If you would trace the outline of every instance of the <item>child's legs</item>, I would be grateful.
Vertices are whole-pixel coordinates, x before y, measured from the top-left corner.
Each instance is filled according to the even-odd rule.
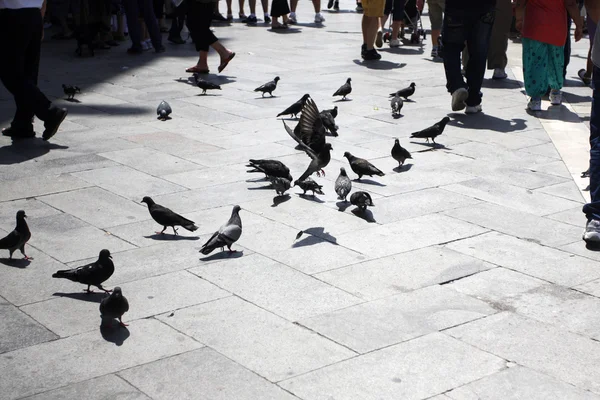
[[[548,55],[548,45],[528,38],[522,38],[523,64],[523,71],[525,87],[527,95],[531,97],[541,97],[546,93],[548,86],[548,75],[547,71]],[[560,73],[562,74],[562,69]]]
[[[548,74],[548,84],[552,89],[559,90],[563,87],[564,81],[563,69],[564,69],[564,47],[555,46],[548,44],[548,64],[547,72]]]

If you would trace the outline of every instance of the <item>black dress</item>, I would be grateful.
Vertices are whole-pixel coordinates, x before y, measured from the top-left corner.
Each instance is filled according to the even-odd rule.
[[[288,5],[287,0],[273,0],[271,6],[271,17],[276,18],[290,13],[290,9]]]

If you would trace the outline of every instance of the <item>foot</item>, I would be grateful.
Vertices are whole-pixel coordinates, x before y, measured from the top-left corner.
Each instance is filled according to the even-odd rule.
[[[186,72],[191,73],[206,74],[210,72],[208,68],[208,66],[204,66],[196,65],[195,66],[187,68],[186,71]]]
[[[289,24],[297,24],[297,18],[295,13],[290,13],[288,17],[287,22]]]
[[[496,80],[500,80],[508,78],[504,68],[495,68],[494,71],[492,78],[492,79]]]
[[[549,96],[550,101],[552,105],[561,105],[562,103],[562,94],[560,90],[556,89],[552,89]]]
[[[431,53],[431,57],[433,58],[437,58],[439,54],[438,51],[438,47],[433,47]]]
[[[213,16],[213,20],[218,21],[227,21],[227,20],[222,14],[218,13],[214,13]]]
[[[371,50],[367,50],[362,54],[362,58],[365,60],[379,60],[381,59],[381,55],[374,49],[369,49]]]
[[[585,69],[581,69],[578,71],[578,75],[584,84],[589,86],[591,83],[591,76],[588,76]]]
[[[226,21],[230,22],[233,21],[233,15],[231,14],[227,14]]]
[[[11,126],[11,127],[6,128],[2,129],[2,135],[8,137],[10,137],[14,139],[29,138],[35,137],[36,134],[32,126],[31,129],[27,129],[15,128]]]
[[[218,68],[218,72],[221,73],[227,66],[230,61],[235,57],[236,53],[234,52],[229,52],[225,59],[221,58],[221,63]]]
[[[244,20],[247,19],[247,15],[246,17],[245,13],[241,12],[238,15],[240,20]]]
[[[143,48],[141,47],[132,47],[128,49],[127,48],[127,53],[130,54],[135,55],[144,53],[143,52]]]
[[[465,114],[474,114],[478,113],[482,111],[482,106],[483,105],[479,104],[475,106],[466,106]]]
[[[327,8],[330,9],[333,7],[334,0],[329,0],[327,4]]]
[[[593,219],[586,223],[585,230],[582,239],[588,243],[593,244],[600,244],[600,221]]]
[[[379,48],[381,48],[383,45],[383,34],[382,30],[378,30],[376,36],[375,45]]]
[[[364,11],[361,3],[357,3],[356,9],[355,9],[357,13],[363,13],[363,11]]]
[[[314,21],[315,23],[319,24],[325,21],[325,19],[323,15],[319,12],[320,13],[316,13]]]
[[[468,97],[468,92],[466,88],[459,88],[452,93],[452,98],[451,105],[452,111],[458,111],[462,110],[466,108],[466,103],[465,103]]]
[[[529,110],[534,111],[540,111],[542,110],[541,103],[541,97],[532,97],[529,102],[527,107],[528,107]]]
[[[333,9],[336,11],[339,11],[339,1],[337,0],[335,0],[334,3]]]
[[[251,24],[256,24],[257,22],[257,18],[256,16],[251,14],[251,15],[246,18],[242,20],[242,23]]]
[[[171,43],[181,45],[179,44],[184,44],[187,42],[180,37],[173,37],[169,36],[167,40]]]
[[[160,46],[155,48],[155,53],[162,53],[166,51],[166,49],[164,45],[160,45]]]
[[[271,20],[270,16],[265,14],[264,17],[264,23],[266,24],[271,23],[272,20]]]
[[[392,48],[396,48],[401,46],[401,44],[400,40],[396,39],[392,39],[391,41],[390,39],[389,46]]]
[[[49,110],[49,116],[44,122],[45,129],[42,137],[45,142],[54,136],[58,130],[61,124],[67,115],[68,114],[68,110],[64,108],[60,108],[51,106]]]

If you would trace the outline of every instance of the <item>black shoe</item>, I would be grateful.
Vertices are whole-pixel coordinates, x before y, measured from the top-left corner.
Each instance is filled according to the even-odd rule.
[[[252,24],[256,24],[257,22],[257,17],[255,16],[249,16],[241,21],[243,22],[241,23]]]
[[[227,21],[227,17],[226,19],[222,14],[218,13],[214,13],[212,19],[216,21]]]
[[[366,45],[367,44],[362,44],[361,47],[361,57],[365,58],[364,57],[364,56],[367,50]]]
[[[49,116],[44,122],[45,129],[42,136],[43,140],[47,141],[55,135],[64,119],[68,115],[68,110],[64,108],[60,108],[51,106],[49,110]]]
[[[327,4],[327,8],[330,9],[332,8],[334,1],[335,0],[329,0]]]
[[[143,49],[141,48],[132,47],[128,49],[127,48],[127,53],[130,54],[141,54],[143,53]]]
[[[169,36],[167,40],[172,43],[177,44],[184,44],[187,42],[184,40],[180,37],[173,37]]]
[[[362,3],[357,3],[356,10],[357,13],[363,13],[364,9],[363,11]]]
[[[164,45],[160,45],[160,46],[155,48],[155,53],[162,53],[166,51],[166,49]]]
[[[377,60],[381,59],[381,55],[374,49],[370,49],[372,50],[367,50],[362,54],[362,58],[365,60]]]
[[[339,1],[337,0],[335,0],[334,5],[333,7],[335,11],[339,11]]]
[[[115,47],[120,45],[117,41],[113,40],[109,40],[105,42],[106,44],[110,46]]]
[[[264,23],[266,24],[271,23],[271,18],[268,16],[264,16]]]
[[[35,137],[36,134],[33,128],[29,129],[25,129],[15,128],[11,126],[11,127],[6,128],[2,129],[2,135],[8,137],[10,137],[14,139],[29,138]]]

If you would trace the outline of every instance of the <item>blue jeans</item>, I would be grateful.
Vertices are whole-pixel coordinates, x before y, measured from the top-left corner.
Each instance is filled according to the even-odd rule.
[[[460,88],[468,88],[469,96],[466,102],[468,106],[475,106],[481,103],[481,88],[486,68],[488,50],[495,14],[494,6],[489,9],[445,9],[442,31],[444,67],[447,81],[447,89],[451,93]],[[469,54],[469,58],[466,68],[466,84],[461,73],[461,54],[465,46],[465,41]]]
[[[600,221],[600,69],[594,65],[592,80],[593,91],[591,115],[590,120],[590,169],[589,167],[590,183],[589,188],[590,192],[591,202],[583,206],[583,210],[588,220],[595,219]]]

